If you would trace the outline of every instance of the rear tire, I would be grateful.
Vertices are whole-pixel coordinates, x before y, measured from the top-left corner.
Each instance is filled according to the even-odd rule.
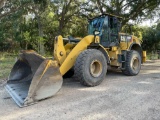
[[[74,74],[76,79],[79,80],[82,85],[89,86],[96,86],[100,84],[103,80],[105,77],[107,70],[107,64],[106,59],[101,51],[94,49],[88,49],[84,51],[77,57],[74,68]]]
[[[141,66],[141,59],[140,55],[137,51],[133,50],[129,51],[127,53],[125,65],[125,70],[122,70],[123,74],[130,76],[134,76],[138,74],[140,72]]]

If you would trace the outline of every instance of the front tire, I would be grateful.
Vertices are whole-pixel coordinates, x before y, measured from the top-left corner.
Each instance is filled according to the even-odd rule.
[[[71,78],[74,74],[74,69],[72,67],[70,70],[66,72],[63,76],[63,78]]]
[[[74,74],[76,79],[79,80],[82,85],[89,86],[96,86],[100,84],[103,80],[105,77],[107,70],[107,64],[106,59],[101,51],[94,49],[88,49],[84,51],[77,57],[74,68]]]
[[[134,76],[138,74],[140,72],[141,66],[141,59],[140,55],[137,51],[133,50],[129,51],[127,53],[125,65],[125,70],[122,70],[123,74],[130,76]]]

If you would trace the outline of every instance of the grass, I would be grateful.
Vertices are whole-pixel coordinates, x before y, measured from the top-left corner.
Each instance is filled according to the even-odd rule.
[[[155,60],[159,58],[159,55],[154,53],[147,53],[147,59],[150,60]]]
[[[7,78],[15,62],[15,60],[16,56],[8,53],[0,52],[0,80],[4,79],[8,79]]]

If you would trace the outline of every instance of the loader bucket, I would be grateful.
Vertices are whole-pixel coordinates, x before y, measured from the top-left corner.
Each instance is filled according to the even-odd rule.
[[[62,85],[63,80],[61,75],[59,71],[59,67],[56,61],[55,61],[48,59],[45,58],[33,51],[22,51],[19,58],[13,67],[10,74],[6,85],[5,86],[6,89],[12,97],[17,104],[21,107],[30,105],[35,103],[39,101],[40,100],[45,99],[54,95],[59,91]]]

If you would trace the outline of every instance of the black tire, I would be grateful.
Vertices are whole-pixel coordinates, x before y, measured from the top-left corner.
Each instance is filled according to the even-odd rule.
[[[107,64],[106,59],[101,51],[94,49],[88,49],[84,51],[80,53],[81,54],[77,57],[74,68],[74,73],[75,79],[79,80],[82,85],[89,86],[96,86],[100,84],[102,82],[106,75],[107,69]]]
[[[63,78],[71,78],[74,74],[74,69],[72,67],[68,72],[63,75]]]
[[[125,69],[126,70],[122,70],[123,74],[130,76],[134,76],[138,74],[140,72],[141,66],[141,59],[140,55],[137,51],[133,50],[129,51],[128,51],[126,56]]]

